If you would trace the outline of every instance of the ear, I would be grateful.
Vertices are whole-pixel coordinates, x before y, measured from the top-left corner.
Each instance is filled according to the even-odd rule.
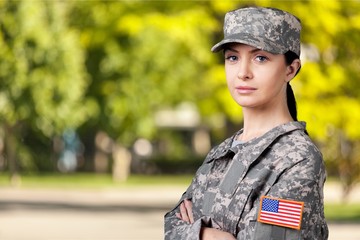
[[[295,59],[291,64],[292,65],[287,66],[286,78],[286,82],[290,82],[296,75],[301,65],[301,61],[299,59]]]

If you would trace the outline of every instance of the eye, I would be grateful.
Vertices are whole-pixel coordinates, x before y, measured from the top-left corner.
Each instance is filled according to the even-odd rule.
[[[238,57],[233,55],[228,55],[230,56],[225,56],[225,60],[231,62],[236,62],[238,59]]]
[[[258,56],[256,56],[255,59],[257,61],[263,63],[261,62],[266,62],[268,59],[268,57],[260,55]]]

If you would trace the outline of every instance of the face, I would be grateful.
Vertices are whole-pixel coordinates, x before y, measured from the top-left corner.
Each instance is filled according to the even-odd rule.
[[[295,75],[294,70],[291,66],[287,66],[285,62],[285,58],[283,54],[274,54],[243,44],[231,44],[226,47],[224,52],[225,58],[225,69],[227,82],[229,90],[232,96],[237,103],[244,108],[269,108],[279,106],[279,104],[286,104],[286,88],[287,82],[291,80]]]

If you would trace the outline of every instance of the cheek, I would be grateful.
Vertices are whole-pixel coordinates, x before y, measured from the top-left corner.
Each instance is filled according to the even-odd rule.
[[[235,78],[236,80],[237,72],[236,74],[236,69],[231,67],[225,67],[225,75],[227,83],[229,84],[234,81]]]
[[[285,81],[288,78],[286,78],[288,70],[287,66],[282,66],[284,67],[280,67],[276,70],[273,71],[275,71],[274,75],[275,74],[278,76],[279,80]]]
[[[228,75],[226,75],[226,83],[229,90],[231,92],[235,85],[235,83],[234,78]]]
[[[286,72],[284,68],[276,68],[276,66],[272,68],[268,68],[267,70],[259,72],[258,76],[264,79],[269,79],[267,80],[274,83],[272,84],[277,84],[284,83],[286,80]]]

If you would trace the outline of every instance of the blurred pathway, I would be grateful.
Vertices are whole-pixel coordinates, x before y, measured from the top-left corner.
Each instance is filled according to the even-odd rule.
[[[177,187],[142,188],[90,190],[52,190],[0,188],[0,240],[116,240],[154,240],[163,239],[163,214],[174,206],[186,187]],[[360,240],[360,225],[352,224],[330,224],[330,240]],[[335,202],[340,201],[340,186],[333,184],[328,184],[325,189],[325,200]],[[349,202],[360,202],[360,187],[350,195]]]

